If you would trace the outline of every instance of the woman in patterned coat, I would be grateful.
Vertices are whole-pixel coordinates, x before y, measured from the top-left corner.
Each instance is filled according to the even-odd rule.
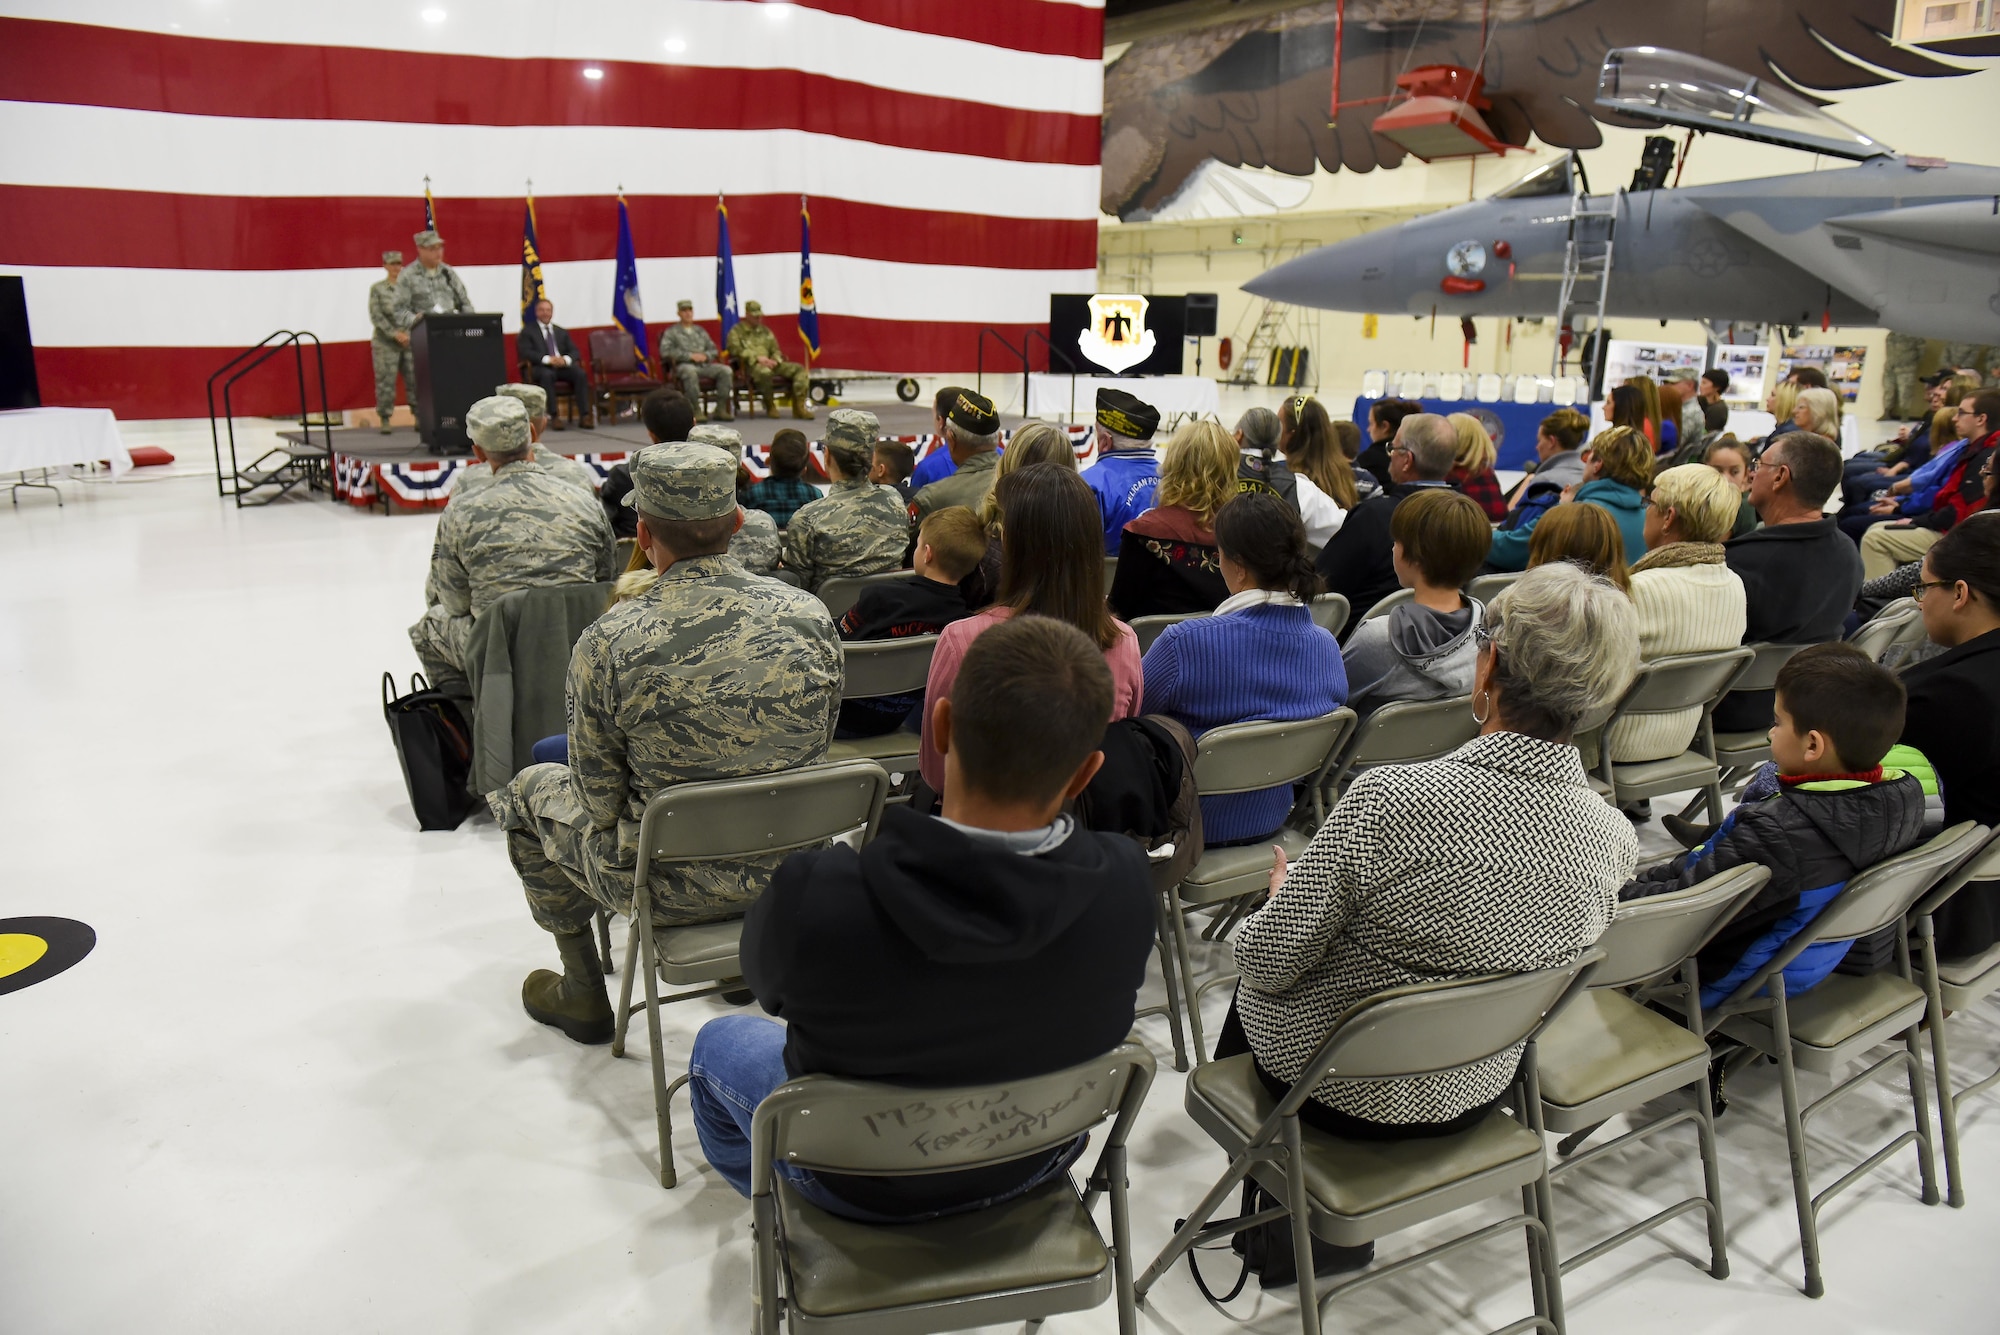
[[[1580,718],[1618,698],[1637,673],[1638,645],[1633,604],[1612,584],[1564,562],[1532,569],[1497,598],[1481,631],[1471,706],[1483,729],[1477,738],[1437,761],[1369,770],[1354,781],[1295,866],[1278,857],[1271,899],[1245,922],[1233,952],[1242,980],[1217,1056],[1249,1049],[1259,1078],[1280,1097],[1347,1008],[1383,990],[1446,978],[1537,970],[1569,962],[1603,933],[1636,863],[1636,842],[1628,821],[1592,791],[1570,736]],[[1311,1125],[1349,1138],[1392,1139],[1453,1133],[1477,1122],[1505,1093],[1519,1060],[1518,1049],[1460,1071],[1402,1080],[1322,1083],[1300,1114]]]

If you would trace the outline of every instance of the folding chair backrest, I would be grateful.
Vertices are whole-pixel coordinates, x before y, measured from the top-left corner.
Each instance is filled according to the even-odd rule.
[[[1450,753],[1478,734],[1480,726],[1472,711],[1470,697],[1461,696],[1425,701],[1398,701],[1383,705],[1358,724],[1341,760],[1345,769],[1396,763],[1417,763]]]
[[[1135,618],[1128,623],[1137,637],[1139,650],[1143,655],[1169,626],[1185,621],[1205,617],[1209,613],[1187,613],[1183,614],[1159,614]]]
[[[1671,712],[1711,704],[1724,693],[1754,655],[1748,647],[1664,657],[1640,664],[1639,672],[1614,712],[1618,717]]]
[[[638,849],[642,874],[647,863],[739,858],[815,846],[858,829],[866,842],[874,836],[890,784],[887,773],[870,760],[854,760],[800,767],[770,774],[678,784],[662,790],[649,801],[642,819]]]
[[[1395,607],[1412,600],[1414,596],[1414,590],[1403,588],[1379,600],[1362,614],[1361,621],[1366,621],[1388,615]]]
[[[1344,594],[1333,592],[1315,596],[1309,605],[1309,611],[1315,623],[1337,637],[1351,616],[1351,605]]]
[[[923,690],[927,683],[929,666],[939,637],[933,634],[900,639],[843,642],[843,700],[902,694]]]
[[[1622,904],[1604,936],[1596,943],[1606,957],[1592,977],[1593,987],[1622,987],[1650,980],[1672,970],[1698,951],[1742,905],[1770,880],[1770,869],[1757,864],[1741,864],[1677,893],[1634,900]]]
[[[1354,712],[1343,707],[1312,719],[1280,722],[1262,721],[1228,725],[1210,730],[1197,741],[1195,772],[1198,793],[1207,796],[1253,791],[1319,776],[1355,724]]]
[[[1454,1070],[1490,1058],[1531,1037],[1585,977],[1600,955],[1590,950],[1568,964],[1538,971],[1425,984],[1385,992],[1365,1000],[1347,1011],[1309,1065],[1301,1084],[1321,1070],[1320,1078],[1353,1079],[1405,1078]]]
[[[763,573],[767,577],[795,588],[803,588],[803,582],[795,572],[782,568],[777,568]]]
[[[1118,558],[1114,555],[1109,555],[1104,558],[1103,571],[1104,592],[1108,595],[1115,578]]]
[[[985,1086],[919,1089],[821,1076],[799,1077],[773,1090],[756,1108],[753,1126],[753,1182],[764,1182],[767,1163],[778,1162],[819,1170],[883,1176],[918,1176],[995,1164],[1053,1150],[1115,1116],[1113,1140],[1123,1140],[1153,1078],[1154,1061],[1145,1048],[1129,1042],[1093,1060],[1049,1074]]]
[[[1730,686],[1731,691],[1765,691],[1773,689],[1779,671],[1792,656],[1807,646],[1801,645],[1758,642],[1744,646],[1753,650],[1754,657]]]
[[[1912,917],[1929,916],[1967,884],[1977,882],[2000,881],[2000,830],[1987,835],[1987,842],[1963,861],[1933,889],[1924,895],[1912,911]]]
[[[1468,583],[1465,589],[1467,596],[1487,605],[1510,585],[1519,580],[1524,572],[1504,572],[1478,576]]]
[[[1921,610],[1914,600],[1902,599],[1885,606],[1872,618],[1856,629],[1847,642],[1877,662],[1892,648],[1912,642],[1923,636]]]
[[[820,585],[817,595],[826,606],[831,617],[837,622],[855,605],[864,589],[872,585],[900,579],[915,578],[913,571],[897,570],[862,576],[831,576]]]
[[[1874,933],[1904,917],[1911,907],[1983,841],[1987,831],[1969,821],[1949,828],[1913,850],[1881,862],[1855,876],[1807,930],[1815,942],[1850,940]]]

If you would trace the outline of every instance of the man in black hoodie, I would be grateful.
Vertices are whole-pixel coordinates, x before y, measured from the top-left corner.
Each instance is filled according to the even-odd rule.
[[[941,819],[889,807],[877,837],[859,853],[842,845],[791,855],[746,916],[740,949],[745,981],[768,1013],[785,1023],[743,1014],[710,1021],[697,1035],[690,1065],[694,1118],[707,1160],[743,1195],[750,1192],[750,1132],[755,1107],[773,1088],[798,1075],[820,1073],[920,1087],[1002,1082],[1060,1070],[1106,1052],[1128,1035],[1155,930],[1146,860],[1131,839],[1083,830],[1061,808],[1087,785],[1103,761],[1097,744],[1110,719],[1114,689],[1100,650],[1078,630],[1047,617],[1020,617],[986,631],[968,650],[949,698],[928,703],[947,769]],[[898,1179],[816,1174],[779,1165],[797,1195],[833,1213],[870,1222],[907,1221],[978,1208],[1019,1195],[1065,1171],[1083,1147],[1080,1140],[1060,1152],[968,1171]]]

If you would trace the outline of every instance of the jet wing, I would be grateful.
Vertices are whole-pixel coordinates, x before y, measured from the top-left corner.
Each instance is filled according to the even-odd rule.
[[[1878,211],[1847,214],[1827,219],[1827,227],[1873,235],[1884,239],[1989,255],[2000,255],[2000,195],[1990,199],[1954,200]]]

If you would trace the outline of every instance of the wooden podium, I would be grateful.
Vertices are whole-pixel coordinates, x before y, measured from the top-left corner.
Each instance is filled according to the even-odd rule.
[[[452,314],[429,313],[410,328],[415,375],[416,419],[421,441],[433,455],[469,455],[472,445],[465,431],[465,415],[474,401],[491,396],[510,379],[499,313]]]

